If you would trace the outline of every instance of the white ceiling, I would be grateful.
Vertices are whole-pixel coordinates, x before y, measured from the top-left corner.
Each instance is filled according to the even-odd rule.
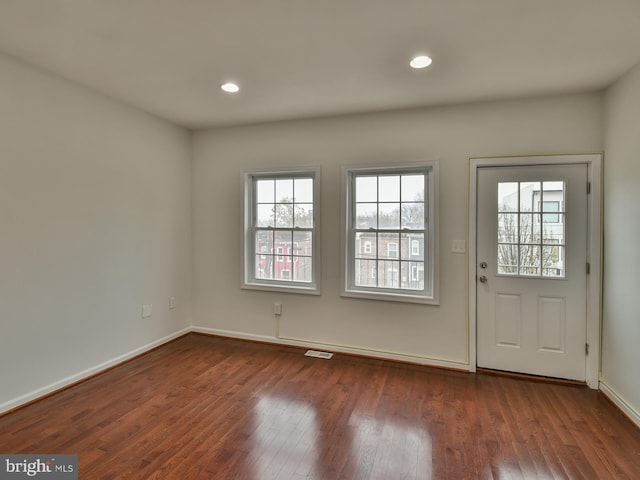
[[[640,0],[0,0],[0,51],[84,85],[183,126],[196,128],[348,113],[593,90],[607,86],[640,60]],[[431,67],[419,71],[410,69],[407,62],[416,53],[428,53],[434,61]],[[219,84],[231,79],[242,85],[241,93],[231,96],[220,91]]]

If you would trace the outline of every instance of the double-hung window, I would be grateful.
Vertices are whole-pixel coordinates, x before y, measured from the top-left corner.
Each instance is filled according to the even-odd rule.
[[[346,206],[343,261],[344,267],[343,296],[348,296],[420,303],[438,304],[437,290],[436,234],[437,222],[437,162],[415,166],[378,168],[347,168],[344,172]]]
[[[319,263],[317,241],[318,197],[319,193],[317,168],[303,170],[282,170],[263,172],[251,172],[243,174],[244,193],[243,266],[243,288],[249,288],[267,290],[285,290],[300,293],[319,293],[318,282],[319,275],[318,270]]]

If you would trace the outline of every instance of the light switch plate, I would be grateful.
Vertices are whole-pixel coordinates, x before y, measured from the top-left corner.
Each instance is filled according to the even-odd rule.
[[[461,254],[466,252],[466,241],[464,240],[452,240],[451,251],[453,253],[457,253]]]

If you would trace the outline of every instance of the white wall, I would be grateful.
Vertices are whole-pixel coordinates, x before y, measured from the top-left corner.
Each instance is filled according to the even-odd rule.
[[[606,387],[631,409],[631,416],[635,413],[636,421],[640,420],[640,252],[638,245],[640,237],[640,64],[607,89],[605,100],[606,149],[604,179],[605,200],[604,209],[605,234],[604,269],[602,379]]]
[[[468,163],[469,156],[564,153],[603,151],[602,95],[586,94],[340,117],[200,131],[194,134],[193,155],[194,287],[194,326],[215,331],[229,331],[250,336],[275,337],[276,320],[272,313],[273,301],[283,301],[280,335],[327,344],[337,344],[427,358],[463,367],[468,361],[466,268],[466,256],[450,253],[451,240],[466,238]],[[340,199],[341,165],[348,164],[419,161],[440,160],[440,218],[441,306],[426,306],[341,298],[339,294]],[[243,169],[321,164],[321,203],[322,295],[318,297],[240,290],[240,260],[241,204],[240,173]]]
[[[0,412],[41,394],[86,371],[170,335],[191,324],[191,248],[190,137],[188,132],[59,78],[39,71],[8,57],[0,57]],[[141,320],[141,304],[153,303],[154,316]],[[171,311],[167,308],[169,296],[176,296],[179,307]]]

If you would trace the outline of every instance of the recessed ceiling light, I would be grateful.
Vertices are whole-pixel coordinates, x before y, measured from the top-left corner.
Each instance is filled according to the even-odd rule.
[[[423,55],[419,56],[417,56],[412,59],[410,63],[410,66],[415,69],[421,69],[427,67],[432,63],[432,59],[430,57]]]
[[[224,91],[228,93],[237,93],[240,89],[238,85],[234,83],[230,82],[228,82],[221,85],[220,88]]]

